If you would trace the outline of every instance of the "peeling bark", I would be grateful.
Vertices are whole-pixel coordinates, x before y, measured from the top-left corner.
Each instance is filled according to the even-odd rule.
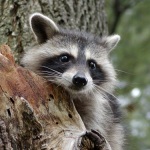
[[[53,149],[58,150],[90,150],[102,150],[106,143],[104,138],[96,131],[87,131],[69,96],[66,91],[60,87],[58,87],[50,83],[48,83],[42,78],[30,71],[15,64],[15,62],[9,47],[5,45],[0,47],[0,114],[0,149],[3,150],[42,150],[40,149],[49,150]]]

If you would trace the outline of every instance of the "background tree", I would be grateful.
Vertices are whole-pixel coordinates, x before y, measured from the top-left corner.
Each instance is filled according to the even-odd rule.
[[[119,85],[120,89],[118,91],[119,99],[122,103],[126,116],[125,115],[126,121],[126,127],[128,131],[127,136],[127,150],[145,150],[150,149],[150,141],[149,143],[150,135],[150,91],[150,66],[149,68],[150,61],[149,56],[150,58],[150,43],[148,42],[150,38],[150,29],[149,31],[150,17],[149,11],[150,5],[150,0],[114,0],[112,1],[106,0],[106,8],[108,16],[109,31],[117,33],[121,35],[121,40],[116,50],[113,54],[113,61],[115,65],[120,81]],[[119,18],[117,20],[118,13],[121,13]],[[116,25],[113,27],[114,23]]]
[[[109,33],[112,34],[115,32],[119,24],[122,17],[127,10],[130,9],[134,8],[136,5],[137,4],[143,0],[124,0],[126,1],[119,0],[115,0],[109,1],[107,0],[107,5],[110,5],[111,7],[112,8],[108,10],[112,13],[112,18],[110,18],[109,22],[108,26],[109,24]]]
[[[70,0],[18,0],[20,1],[15,0],[2,0],[0,6],[0,33],[1,37],[0,39],[0,43],[5,43],[9,44],[12,49],[15,50],[15,54],[17,59],[18,59],[20,55],[24,50],[29,48],[33,43],[33,34],[31,34],[31,30],[30,30],[28,21],[29,15],[35,12],[40,12],[48,16],[61,26],[65,28],[73,29],[82,30],[98,34],[99,35],[107,34],[107,28],[106,17],[104,7],[104,0],[82,0],[80,1]]]

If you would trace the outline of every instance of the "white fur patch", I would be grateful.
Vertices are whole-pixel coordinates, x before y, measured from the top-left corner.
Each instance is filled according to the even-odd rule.
[[[90,59],[91,57],[91,53],[89,49],[86,49],[85,54],[86,60]]]
[[[70,51],[71,55],[75,58],[77,58],[78,54],[78,47],[75,45],[70,45]]]

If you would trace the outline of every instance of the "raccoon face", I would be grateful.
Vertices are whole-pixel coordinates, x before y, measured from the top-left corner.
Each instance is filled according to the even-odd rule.
[[[99,89],[110,92],[113,88],[115,83],[115,73],[113,68],[111,64],[108,59],[109,53],[117,44],[120,39],[120,35],[116,35],[105,37],[96,37],[86,33],[81,33],[70,31],[62,30],[51,20],[49,18],[38,13],[34,13],[30,18],[30,25],[33,32],[39,44],[38,46],[26,52],[22,60],[22,64],[26,67],[34,71],[48,80],[57,84],[65,88],[70,92],[75,93],[94,92],[94,90],[99,90]]]

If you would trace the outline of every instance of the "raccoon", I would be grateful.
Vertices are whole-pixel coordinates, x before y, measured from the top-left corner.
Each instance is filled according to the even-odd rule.
[[[99,131],[105,138],[108,142],[112,150],[123,150],[123,128],[120,122],[121,114],[119,105],[117,100],[113,94],[114,88],[116,84],[116,74],[114,69],[109,59],[109,55],[112,49],[114,49],[120,39],[119,35],[106,36],[100,37],[92,35],[88,33],[66,30],[61,28],[49,18],[39,13],[33,13],[30,18],[30,26],[38,43],[38,45],[34,47],[25,53],[22,59],[21,63],[27,68],[42,76],[47,79],[47,80],[65,88],[68,92],[73,100],[74,104],[84,123],[87,129],[89,130],[93,129]]]

